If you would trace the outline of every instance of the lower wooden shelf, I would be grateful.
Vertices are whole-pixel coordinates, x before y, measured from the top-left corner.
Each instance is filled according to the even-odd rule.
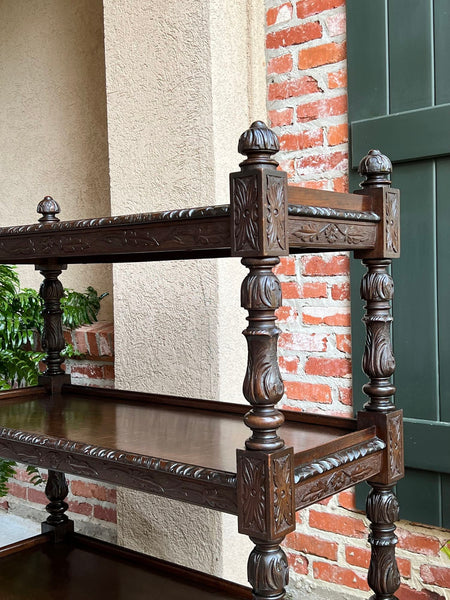
[[[49,535],[42,534],[0,549],[0,586],[2,600],[85,600],[89,598],[97,600],[186,600],[228,600],[235,599],[246,600],[251,598],[251,589],[231,582],[131,551],[78,534],[71,535],[66,542],[55,544]]]

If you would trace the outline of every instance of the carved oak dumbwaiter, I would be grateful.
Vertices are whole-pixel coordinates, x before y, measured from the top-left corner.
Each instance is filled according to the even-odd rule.
[[[240,137],[239,150],[246,157],[239,172],[230,175],[231,204],[75,221],[58,221],[59,205],[49,196],[38,205],[39,222],[31,225],[0,228],[0,263],[34,264],[44,277],[41,289],[44,314],[43,343],[46,367],[38,386],[0,392],[0,456],[49,469],[46,489],[48,514],[40,535],[0,550],[0,586],[10,600],[29,600],[30,588],[37,594],[34,600],[87,597],[126,600],[148,600],[149,588],[159,597],[228,600],[235,599],[282,600],[288,580],[288,562],[280,544],[295,527],[295,512],[366,479],[372,487],[367,503],[372,551],[368,580],[377,600],[392,600],[399,582],[394,553],[396,540],[394,522],[399,514],[392,486],[403,474],[402,416],[392,403],[394,362],[390,340],[390,303],[394,286],[386,268],[399,251],[398,192],[389,187],[389,161],[375,150],[362,159],[363,189],[354,195],[290,187],[273,156],[280,148],[276,135],[258,120]],[[236,404],[73,385],[64,371],[61,353],[64,346],[60,302],[64,292],[58,275],[71,263],[218,258],[226,256],[240,257],[248,271],[241,288],[241,305],[248,311],[246,337],[249,357],[242,391],[251,408]],[[370,380],[363,388],[370,399],[356,419],[278,410],[276,405],[285,392],[277,362],[278,331],[275,314],[281,303],[281,285],[273,270],[281,256],[293,253],[352,249],[368,268],[360,289],[366,304],[367,341],[362,366]],[[239,530],[255,543],[247,563],[249,588],[133,552],[75,533],[66,512],[68,487],[65,473],[88,477],[237,515]],[[220,433],[228,443],[216,443]]]

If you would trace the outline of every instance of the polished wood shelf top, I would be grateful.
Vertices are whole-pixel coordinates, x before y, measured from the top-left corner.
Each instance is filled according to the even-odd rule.
[[[249,410],[249,406],[170,397],[158,395],[80,387],[70,385],[64,386],[62,397],[52,406],[42,387],[29,388],[23,393],[0,392],[0,439],[16,440],[42,446],[55,447],[103,457],[109,451],[117,451],[127,457],[150,457],[160,460],[148,461],[148,467],[162,468],[161,461],[202,467],[209,470],[232,474],[236,472],[236,448],[242,448],[250,432],[243,422],[242,415]],[[317,418],[318,423],[301,422],[301,415],[289,414],[280,432],[286,444],[294,448],[294,452],[306,455],[318,446],[336,442],[354,427],[353,420]],[[68,440],[71,444],[63,444],[60,440]]]
[[[150,598],[169,600],[212,600],[251,599],[250,589],[224,580],[149,557],[80,535],[74,534],[66,543],[54,544],[45,534],[0,549],[0,581],[1,597],[5,600],[83,600],[90,598],[97,600],[146,600]]]
[[[0,392],[0,456],[29,464],[108,482],[235,514],[237,510],[236,448],[243,448],[249,431],[241,419],[250,407],[244,405],[124,391],[84,387],[67,384],[63,385],[61,395],[52,401],[43,386]],[[298,489],[298,507],[307,505],[319,479],[324,479],[353,463],[365,462],[371,473],[377,472],[384,444],[376,436],[375,426],[357,431],[356,420],[285,411],[285,422],[279,431],[287,447],[292,447],[294,454],[294,482]],[[338,491],[354,483],[340,475],[333,490]],[[306,491],[312,485],[312,492]]]

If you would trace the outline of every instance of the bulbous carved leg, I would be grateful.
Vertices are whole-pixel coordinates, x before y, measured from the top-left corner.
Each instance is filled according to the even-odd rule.
[[[65,361],[59,353],[65,348],[65,343],[62,326],[62,312],[60,301],[64,294],[63,286],[58,278],[62,271],[56,268],[52,269],[41,269],[41,273],[45,278],[41,285],[40,294],[44,302],[43,314],[44,322],[44,326],[42,336],[42,346],[47,355],[44,361],[47,365],[47,369],[43,375],[49,376],[62,375],[65,373],[60,365]]]
[[[55,536],[55,541],[59,541],[69,533],[73,531],[73,522],[69,520],[65,513],[68,508],[68,504],[64,500],[68,493],[68,487],[65,474],[59,471],[49,470],[45,493],[50,503],[45,507],[49,515],[46,520],[42,525],[42,533],[52,532]]]
[[[373,600],[388,600],[395,599],[394,594],[400,584],[400,578],[395,557],[395,547],[397,542],[394,521],[398,520],[399,514],[397,499],[393,491],[393,486],[387,486],[371,484],[373,488],[368,497],[366,506],[367,516],[371,522],[369,540],[372,550],[368,576],[368,583],[375,593],[372,597]]]
[[[284,443],[278,435],[277,430],[284,421],[283,415],[274,406],[282,397],[284,388],[278,366],[277,353],[277,339],[280,332],[275,323],[275,312],[281,303],[281,289],[279,281],[271,269],[279,263],[279,258],[243,258],[242,263],[251,270],[242,283],[241,298],[241,305],[249,311],[248,326],[244,332],[248,346],[248,363],[243,388],[244,396],[253,408],[245,417],[245,423],[253,431],[252,435],[246,442],[246,449],[272,451],[283,447]]]
[[[248,579],[253,589],[253,596],[254,600],[281,600],[285,595],[285,587],[288,583],[289,579],[289,570],[286,555],[279,545],[282,540],[278,540],[271,542],[267,542],[253,538],[250,539],[256,544],[249,557],[248,564]]]

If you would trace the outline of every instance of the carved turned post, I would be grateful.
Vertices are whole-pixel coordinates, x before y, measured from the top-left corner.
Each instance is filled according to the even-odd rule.
[[[386,444],[381,472],[369,482],[372,488],[367,500],[366,509],[371,525],[369,540],[372,550],[367,582],[375,593],[371,599],[378,600],[395,599],[394,593],[401,584],[395,556],[395,546],[397,542],[394,523],[399,517],[398,502],[393,491],[395,484],[404,475],[403,456],[402,411],[397,410],[393,402],[395,387],[391,381],[395,366],[391,342],[391,302],[393,295],[393,281],[388,271],[392,258],[399,257],[399,191],[390,188],[389,176],[392,168],[389,159],[376,150],[371,150],[359,165],[359,173],[367,178],[362,184],[363,193],[372,197],[374,208],[381,218],[377,238],[377,246],[373,251],[356,253],[368,270],[361,283],[361,297],[366,301],[364,321],[366,328],[366,342],[362,365],[370,381],[363,386],[363,391],[369,398],[364,411],[358,412],[358,425],[361,429],[376,424],[378,435]]]
[[[46,354],[44,361],[47,367],[46,371],[39,378],[39,383],[48,389],[52,400],[48,408],[50,420],[55,411],[59,411],[54,401],[60,394],[62,384],[70,382],[70,376],[66,375],[61,366],[64,360],[60,355],[65,346],[62,324],[62,311],[60,302],[64,294],[63,286],[58,278],[62,271],[67,266],[54,263],[47,264],[35,266],[45,278],[40,287],[40,295],[43,301],[43,316],[44,324],[42,334],[42,347]],[[49,514],[48,518],[42,525],[42,533],[52,532],[54,536],[54,542],[59,542],[69,533],[73,532],[73,522],[65,515],[68,505],[64,500],[68,493],[68,486],[64,473],[49,469],[45,492],[49,502],[46,509]],[[48,195],[38,204],[37,211],[43,216],[38,220],[45,224],[60,221],[55,215],[60,212],[60,206]]]
[[[286,174],[275,169],[279,165],[271,156],[280,149],[276,135],[261,122],[255,122],[240,138],[238,150],[248,158],[241,163],[241,171],[230,175],[232,222],[232,255],[245,257],[241,261],[250,271],[242,283],[241,304],[248,312],[248,327],[244,332],[248,346],[248,362],[243,389],[244,395],[253,408],[243,418],[253,434],[245,441],[246,450],[237,450],[238,504],[239,531],[250,536],[255,545],[248,562],[248,576],[255,600],[277,600],[283,598],[288,580],[288,566],[286,557],[280,545],[285,535],[295,529],[295,518],[293,472],[293,449],[286,448],[277,431],[285,418],[274,406],[283,396],[284,387],[278,367],[277,354],[277,340],[279,331],[275,324],[275,312],[281,303],[281,287],[278,279],[271,269],[279,263],[279,256],[288,254],[287,225],[287,203]]]

